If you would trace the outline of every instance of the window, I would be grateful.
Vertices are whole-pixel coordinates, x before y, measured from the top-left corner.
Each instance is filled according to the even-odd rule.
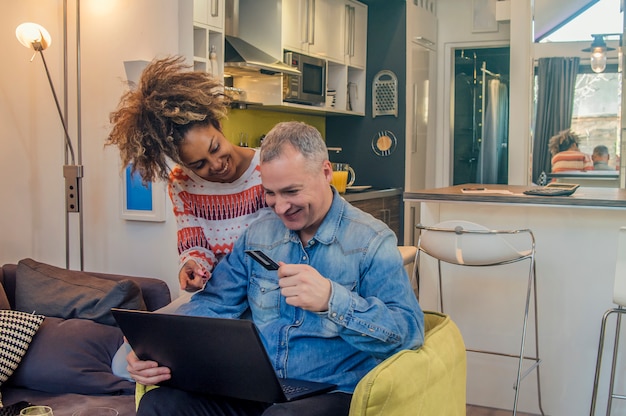
[[[598,74],[591,72],[585,64],[577,75],[571,129],[581,136],[580,150],[591,155],[596,145],[605,145],[610,151],[609,165],[615,167],[620,155],[621,97],[621,77],[616,68],[607,67],[605,72]]]
[[[591,42],[593,33],[621,33],[623,25],[622,14],[620,6],[620,0],[598,0],[596,3],[578,15],[574,16],[553,32],[542,38],[541,42],[558,42],[587,41]],[[543,2],[547,0],[539,0]]]

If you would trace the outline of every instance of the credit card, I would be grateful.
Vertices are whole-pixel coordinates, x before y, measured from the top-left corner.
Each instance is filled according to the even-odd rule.
[[[268,270],[278,270],[279,266],[278,264],[263,252],[260,250],[246,250],[245,253],[252,257],[255,261]]]

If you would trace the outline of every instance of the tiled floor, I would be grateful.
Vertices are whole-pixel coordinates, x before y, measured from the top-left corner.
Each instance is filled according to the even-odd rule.
[[[467,405],[467,409],[466,416],[508,416],[513,413],[509,410],[504,410],[485,407],[475,406],[471,405]],[[518,412],[517,415],[520,416],[534,416],[531,414]]]

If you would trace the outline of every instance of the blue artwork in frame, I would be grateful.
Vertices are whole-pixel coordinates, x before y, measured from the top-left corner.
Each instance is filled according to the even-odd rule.
[[[122,182],[122,217],[127,220],[148,221],[161,222],[165,221],[165,188],[163,182],[152,182],[144,185],[139,172],[131,173],[131,166],[127,166],[124,170]]]
[[[127,197],[126,204],[127,209],[131,210],[148,211],[152,211],[153,207],[152,202],[152,183],[148,183],[147,186],[143,184],[139,172],[131,173],[131,166],[128,166],[125,170],[126,192]]]

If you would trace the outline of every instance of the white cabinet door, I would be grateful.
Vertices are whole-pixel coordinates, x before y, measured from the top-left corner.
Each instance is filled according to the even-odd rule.
[[[221,29],[224,27],[224,15],[225,0],[208,0],[208,25],[216,28]]]
[[[344,26],[345,16],[344,5],[342,1],[332,0],[309,0],[313,2],[314,15],[312,36],[309,40],[309,53],[327,59],[343,63],[344,61],[344,39],[345,33]]]
[[[193,17],[195,23],[198,23],[213,27],[213,28],[222,29],[224,25],[224,0],[194,0]]]
[[[194,0],[193,5],[193,19],[194,23],[199,23],[203,24],[208,25],[208,0]]]
[[[342,63],[344,62],[344,38],[345,34],[344,23],[345,19],[344,2],[336,0],[282,0],[282,34],[283,48],[331,60]]]
[[[309,40],[311,32],[310,25],[312,19],[310,16],[311,0],[282,0],[282,38],[283,48],[294,51],[308,53],[309,45]]]
[[[367,45],[367,24],[368,10],[366,5],[352,0],[347,0],[345,3],[344,49],[345,57],[345,63],[352,66],[364,69],[366,65]]]

